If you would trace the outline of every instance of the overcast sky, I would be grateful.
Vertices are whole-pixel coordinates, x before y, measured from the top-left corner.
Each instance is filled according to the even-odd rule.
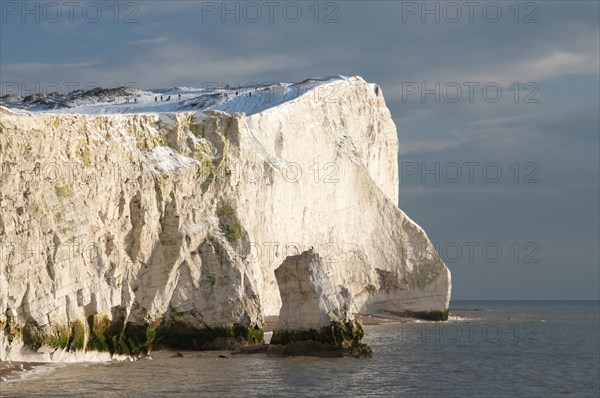
[[[65,92],[74,87],[134,84],[141,88],[275,81],[295,82],[310,77],[333,75],[358,75],[381,86],[398,129],[400,144],[400,207],[425,228],[453,273],[453,299],[600,299],[599,212],[600,9],[598,1],[470,2],[415,2],[371,1],[225,2],[177,1],[17,2],[1,0],[0,75],[3,93],[28,94],[58,86]]]

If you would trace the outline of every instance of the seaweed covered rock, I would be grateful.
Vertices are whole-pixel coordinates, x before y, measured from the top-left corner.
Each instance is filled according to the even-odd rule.
[[[268,352],[272,354],[293,355],[370,357],[372,353],[369,347],[361,342],[364,333],[360,322],[354,319],[348,310],[352,305],[352,297],[346,288],[335,285],[327,275],[326,266],[319,254],[310,249],[298,255],[288,257],[275,272],[282,300],[282,305],[277,327],[273,334]]]

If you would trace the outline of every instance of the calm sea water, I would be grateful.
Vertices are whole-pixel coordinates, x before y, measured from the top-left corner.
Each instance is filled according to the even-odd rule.
[[[452,397],[600,397],[600,302],[545,302],[453,301],[451,319],[448,323],[418,322],[365,326],[365,340],[375,352],[372,359],[271,358],[263,355],[233,356],[223,352],[183,352],[184,358],[175,358],[173,352],[156,352],[152,358],[129,363],[87,364],[57,364],[38,366],[18,380],[0,383],[0,397],[131,397],[266,396],[298,397],[331,396]],[[228,358],[219,358],[219,354],[225,354]]]

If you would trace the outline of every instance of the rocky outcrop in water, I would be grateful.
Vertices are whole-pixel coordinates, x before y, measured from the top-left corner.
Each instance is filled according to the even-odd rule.
[[[92,350],[131,354],[162,346],[197,348],[232,347],[262,342],[265,317],[278,317],[282,302],[274,271],[289,258],[313,247],[327,270],[327,277],[334,287],[342,286],[353,299],[347,312],[380,315],[411,315],[441,319],[446,318],[451,289],[450,274],[423,230],[398,208],[397,135],[380,88],[359,78],[336,78],[309,81],[293,86],[277,85],[277,96],[257,87],[251,98],[224,93],[213,107],[193,112],[90,114],[90,106],[58,110],[54,113],[21,113],[0,107],[0,359],[19,358],[25,347],[53,352]],[[139,98],[137,112],[154,105],[154,99]]]
[[[342,285],[336,286],[328,274],[326,267],[320,256],[311,249],[295,256],[289,256],[275,272],[282,301],[282,305],[277,326],[270,343],[269,352],[287,355],[347,356],[356,357],[370,357],[372,353],[369,347],[361,343],[364,333],[361,324],[349,311],[353,304],[350,292]]]

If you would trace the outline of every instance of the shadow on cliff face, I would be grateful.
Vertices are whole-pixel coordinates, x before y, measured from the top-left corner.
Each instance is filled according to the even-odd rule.
[[[199,255],[201,264],[198,284],[195,289],[195,295],[189,298],[194,302],[194,310],[182,311],[170,307],[157,331],[156,346],[191,350],[232,349],[263,343],[263,327],[257,324],[252,313],[260,314],[259,298],[238,259],[232,255],[232,249],[224,247],[230,243],[223,230],[219,235],[210,234],[195,251]],[[237,319],[238,321],[223,322],[220,326],[206,324],[203,319],[218,319],[217,311],[227,313],[230,320]],[[236,231],[242,236],[246,231]],[[243,291],[237,288],[243,286]],[[182,267],[188,266],[182,263]]]
[[[393,310],[387,303],[386,296],[392,297],[395,291],[401,290],[402,286],[399,280],[397,273],[375,268],[379,279],[379,292],[373,287],[372,298],[369,299],[368,306],[373,309],[377,309],[379,314],[384,314],[392,318],[408,318],[435,321],[448,321],[449,310],[445,309],[440,311],[425,311]],[[416,271],[416,275],[411,275],[410,278],[404,277],[402,280],[402,284],[422,289],[429,283],[431,283],[436,278],[432,271],[433,266],[428,267]],[[376,296],[383,296],[383,300]],[[390,301],[397,301],[392,298]],[[381,303],[385,305],[378,305]]]
[[[148,219],[139,192],[130,203],[131,229],[127,236],[127,252],[132,262],[141,262],[143,255],[140,240],[153,223],[158,224],[158,238],[146,260],[142,263],[135,280],[139,282],[133,289],[133,301],[129,309],[122,307],[113,308],[113,321],[105,332],[109,350],[115,353],[134,354],[160,348],[171,348],[193,350],[238,349],[245,346],[263,343],[263,330],[247,312],[237,314],[240,310],[257,307],[254,312],[260,313],[259,300],[237,255],[249,242],[248,233],[241,225],[235,209],[227,203],[220,204],[217,208],[219,231],[212,232],[196,247],[188,247],[192,242],[181,234],[178,206],[172,191],[157,221]],[[180,255],[184,246],[197,256],[200,278],[194,282],[194,290],[182,286],[181,291],[193,291],[191,295],[186,296],[193,309],[181,310],[170,305],[159,318],[150,323],[143,321],[148,318],[147,308],[151,308],[156,296],[164,293],[160,290],[150,288],[155,285],[168,286],[167,276],[176,268],[179,278],[170,295],[177,295],[179,284],[193,280],[188,261]],[[238,319],[237,323],[223,321],[221,326],[208,325],[203,319],[220,318],[214,313],[217,309],[222,312],[232,314],[226,318]],[[239,300],[226,304],[218,300],[223,295],[229,298],[235,297]],[[161,190],[157,190],[157,203],[164,203]],[[244,286],[243,292],[238,291],[240,286]]]

